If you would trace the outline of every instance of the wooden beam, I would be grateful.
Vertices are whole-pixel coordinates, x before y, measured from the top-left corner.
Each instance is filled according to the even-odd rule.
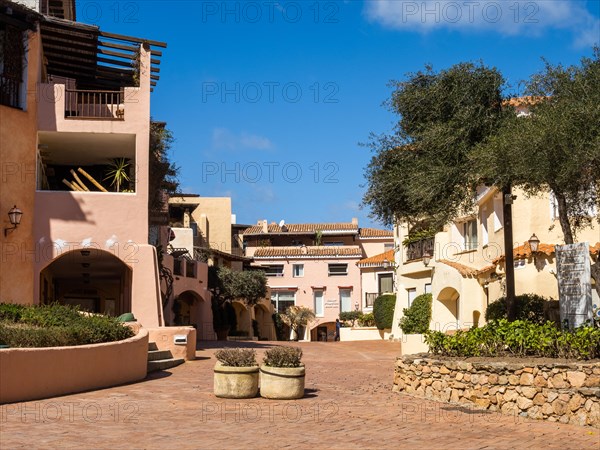
[[[100,36],[101,36],[118,40],[122,40],[142,44],[146,43],[150,45],[162,48],[166,48],[167,44],[162,42],[149,40],[135,37],[106,32],[100,31]]]
[[[128,53],[130,54],[118,52],[101,48],[98,48],[98,53],[100,54],[117,57],[125,59],[131,60],[135,58],[135,53]]]
[[[139,47],[135,46],[119,44],[105,41],[98,40],[98,45],[110,48],[129,51],[136,52],[138,51]]]
[[[97,61],[100,62],[131,68],[132,68],[132,61],[130,61],[126,62],[107,58],[99,57],[97,57]]]

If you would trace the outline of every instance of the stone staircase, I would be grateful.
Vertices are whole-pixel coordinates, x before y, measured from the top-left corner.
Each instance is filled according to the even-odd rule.
[[[148,347],[148,356],[147,371],[148,373],[156,371],[169,369],[178,366],[186,361],[182,358],[174,358],[170,350],[159,350],[155,342],[149,342]]]

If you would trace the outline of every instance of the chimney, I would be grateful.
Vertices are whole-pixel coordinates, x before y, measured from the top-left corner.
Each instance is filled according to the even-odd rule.
[[[353,223],[351,224],[358,226],[358,218],[354,217],[351,222]]]
[[[262,232],[266,234],[268,234],[268,224],[267,220],[263,220],[261,226],[262,224]]]

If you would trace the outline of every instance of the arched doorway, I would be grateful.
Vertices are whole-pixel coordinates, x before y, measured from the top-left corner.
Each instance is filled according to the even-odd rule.
[[[115,316],[131,311],[132,271],[124,262],[109,252],[93,248],[89,249],[83,249],[67,252],[56,258],[40,272],[40,303],[45,304],[56,302],[69,305],[78,305],[81,310]]]
[[[239,301],[234,301],[232,303],[236,316],[237,332],[247,332],[249,337],[253,335],[252,325],[252,321],[249,309],[245,304]]]
[[[188,290],[181,293],[174,299],[171,307],[172,313],[168,325],[173,326],[192,326],[197,329],[197,336],[203,336],[202,331],[203,320],[202,313],[202,299],[196,292]]]
[[[310,333],[310,340],[312,341],[331,342],[335,341],[336,327],[336,322],[327,322],[325,323],[320,323],[313,327]]]
[[[254,305],[254,312],[256,324],[256,328],[258,329],[258,338],[261,339],[272,340],[276,340],[275,332],[272,317],[267,307],[261,304]]]
[[[435,321],[434,328],[443,332],[460,328],[460,308],[460,294],[453,287],[447,287],[442,289],[438,295],[434,312]]]

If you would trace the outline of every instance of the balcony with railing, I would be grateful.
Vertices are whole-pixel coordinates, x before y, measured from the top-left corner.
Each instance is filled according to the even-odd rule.
[[[435,237],[428,237],[415,241],[411,242],[406,245],[406,262],[422,259],[424,254],[427,253],[431,256],[432,254],[433,256]]]
[[[125,112],[124,91],[94,90],[68,89],[65,89],[64,117],[68,119],[84,119],[107,120],[125,120]]]

